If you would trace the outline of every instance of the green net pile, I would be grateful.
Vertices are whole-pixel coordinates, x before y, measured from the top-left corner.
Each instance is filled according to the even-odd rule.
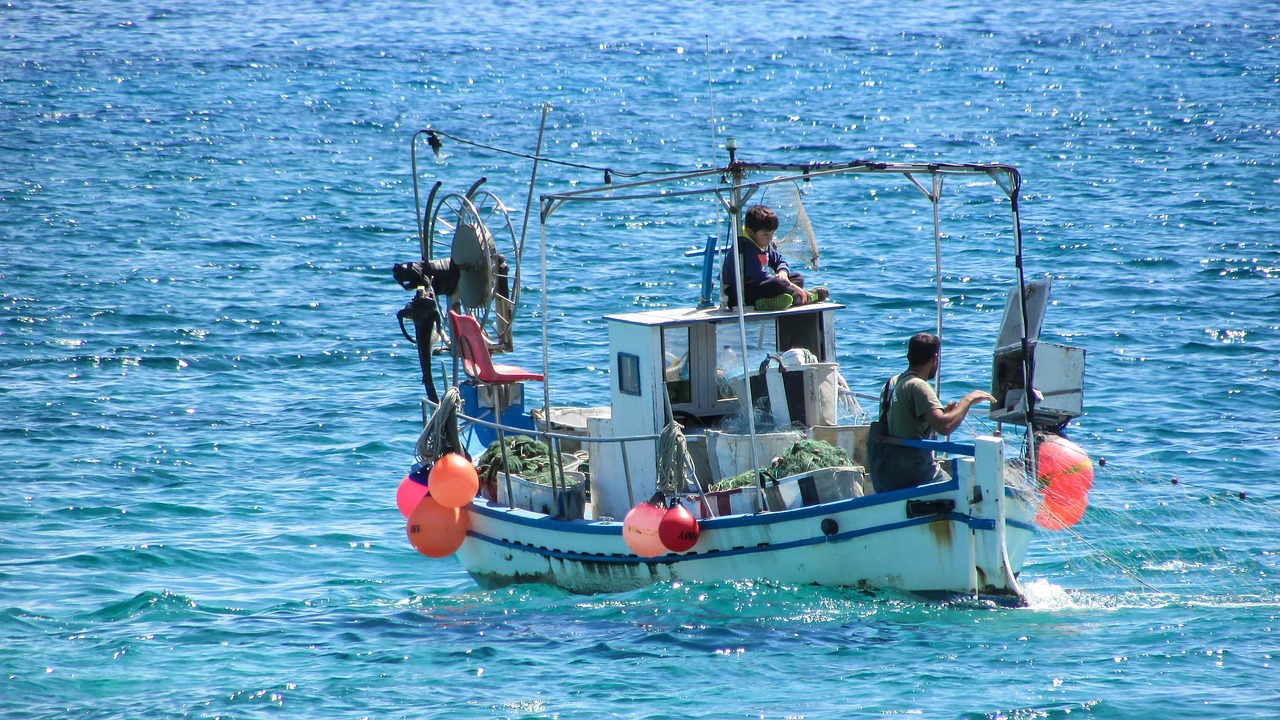
[[[551,455],[546,445],[530,437],[510,435],[505,437],[507,459],[506,468],[503,467],[502,441],[496,440],[489,445],[479,459],[478,470],[481,478],[492,481],[496,479],[499,473],[505,472],[537,484],[551,485]]]
[[[830,467],[851,466],[853,463],[845,451],[824,441],[811,439],[802,439],[793,444],[787,451],[773,461],[769,467],[762,470],[766,477],[778,479]],[[756,482],[756,471],[750,470],[725,479],[711,487],[710,491],[721,491],[754,486]]]

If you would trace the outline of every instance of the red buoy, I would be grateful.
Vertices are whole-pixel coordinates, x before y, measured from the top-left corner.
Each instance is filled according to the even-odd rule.
[[[630,510],[624,519],[623,526],[623,538],[627,546],[632,552],[641,557],[654,557],[664,554],[668,551],[659,535],[659,527],[666,512],[661,494],[657,494],[648,501],[639,503]]]
[[[1087,496],[1092,484],[1094,471],[1089,457],[1078,445],[1060,436],[1050,435],[1044,437],[1038,448],[1038,480],[1045,498],[1036,516],[1036,524],[1047,529],[1055,530],[1069,528],[1081,519],[1087,506]]]
[[[676,503],[671,506],[662,517],[658,529],[659,538],[666,548],[674,552],[684,552],[696,545],[700,535],[700,527],[695,517],[683,505]]]

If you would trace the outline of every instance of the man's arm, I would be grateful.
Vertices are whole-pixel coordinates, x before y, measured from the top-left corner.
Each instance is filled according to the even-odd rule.
[[[985,391],[975,390],[965,396],[958,402],[952,401],[944,409],[931,408],[922,415],[939,436],[949,436],[958,428],[972,405],[981,402],[994,402],[995,398]]]

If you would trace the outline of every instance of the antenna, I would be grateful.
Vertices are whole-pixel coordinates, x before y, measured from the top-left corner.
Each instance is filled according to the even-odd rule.
[[[710,291],[713,283],[714,269],[715,262],[718,258],[718,245],[724,218],[722,213],[715,212],[716,228],[715,234],[708,238],[704,256],[703,294],[700,300],[700,308],[703,303],[711,305]],[[719,165],[716,160],[717,150],[714,105],[713,80],[710,52],[709,35],[704,35],[704,55],[707,66],[709,110],[709,126],[711,138],[711,165],[713,169]],[[727,233],[729,236],[726,250],[732,253],[735,241],[732,237],[732,229]],[[732,164],[732,153],[730,160]]]
[[[714,104],[712,68],[711,67],[710,54],[709,35],[704,35],[705,48],[704,55],[707,64],[708,82],[709,110],[709,121],[712,144],[712,167],[714,168],[717,164],[715,159],[717,147],[716,142]]]

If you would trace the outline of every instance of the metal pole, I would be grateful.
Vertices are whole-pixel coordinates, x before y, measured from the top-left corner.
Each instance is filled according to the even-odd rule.
[[[731,137],[729,143],[730,154],[731,202],[731,226],[733,237],[730,251],[734,260],[736,287],[737,315],[743,371],[743,397],[739,398],[740,407],[746,415],[750,440],[750,453],[751,467],[756,470],[757,508],[762,509],[767,507],[764,490],[759,481],[758,471],[760,466],[757,455],[756,426],[754,420],[754,408],[750,384],[750,362],[748,357],[745,324],[744,278],[742,257],[738,250],[739,238],[742,233],[742,215],[741,172],[734,169],[734,152],[736,144]]]
[[[516,267],[516,292],[518,293],[519,279],[519,272],[526,236],[530,210],[532,205],[537,175],[547,116],[551,105],[543,104],[540,127],[524,214],[519,246],[517,250]]]
[[[549,436],[546,439],[548,443],[551,463],[549,469],[553,503],[555,507],[553,517],[561,518],[566,515],[561,509],[561,492],[566,486],[563,476],[563,469],[560,462],[559,443],[557,438]],[[559,471],[560,479],[559,488],[557,484],[557,471]],[[548,417],[548,428],[550,428],[550,421]]]
[[[1025,383],[1026,412],[1025,417],[1028,448],[1028,466],[1032,478],[1038,477],[1038,461],[1034,425],[1035,398],[1034,393],[1034,367],[1031,345],[1029,341],[1029,320],[1026,305],[1027,297],[1023,259],[1019,209],[1020,177],[1016,170],[1010,169],[1010,187],[1007,192],[1011,202],[1015,248],[1015,259],[1018,276],[1019,305],[1022,317],[1020,345],[1021,349]]]
[[[627,490],[630,507],[635,507],[636,503],[634,497],[628,458],[626,447],[627,441],[624,440],[619,443],[620,447],[624,472],[624,478]]]
[[[497,435],[501,450],[503,465],[503,473],[507,494],[507,507],[515,507],[511,477],[511,473],[508,452],[505,440],[505,434],[501,427],[497,427]]]
[[[939,205],[940,195],[943,177],[936,172],[932,172],[932,191],[929,196],[931,201],[934,227],[935,255],[936,309],[936,333],[938,337],[942,338],[943,302],[942,271],[942,261],[940,245],[940,228]],[[935,393],[940,393],[941,377],[941,363],[939,357],[939,366],[934,379]]]
[[[540,242],[541,250],[540,255],[541,299],[540,303],[541,313],[543,391],[544,398],[543,411],[549,429],[551,422],[549,380],[548,332],[547,283],[547,265],[546,218],[545,213],[540,213]]]

